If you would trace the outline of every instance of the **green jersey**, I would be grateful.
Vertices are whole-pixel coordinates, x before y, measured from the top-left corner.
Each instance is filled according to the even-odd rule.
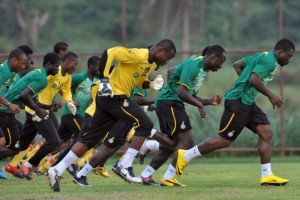
[[[71,88],[73,99],[76,102],[80,103],[80,107],[77,109],[76,114],[78,114],[84,117],[85,111],[86,109],[89,105],[91,101],[91,86],[99,79],[95,77],[94,80],[90,80],[88,77],[88,76],[87,72],[80,72],[82,73],[77,73],[73,75],[72,76],[72,83]],[[66,104],[62,109],[62,115],[71,114],[71,113],[67,107]]]
[[[274,52],[270,51],[271,52],[267,52],[257,53],[253,55],[246,57],[242,59],[244,66],[243,70],[232,88],[225,94],[224,99],[233,100],[241,100],[241,102],[247,105],[252,105],[255,101],[255,99],[258,93],[257,89],[253,86],[249,84],[249,80],[252,74],[252,73],[256,73],[261,79],[266,86],[268,82],[273,80],[276,70],[277,63]]]
[[[143,97],[147,97],[148,96],[147,91],[146,89],[141,89],[137,87],[134,87],[133,92],[132,90],[130,98],[133,99],[134,95],[138,95]]]
[[[14,81],[15,80],[14,78],[16,74],[15,72],[11,72],[7,61],[2,64],[0,64],[0,95],[2,95],[3,96],[7,91],[10,86]]]
[[[17,81],[13,86],[11,86],[4,96],[8,101],[18,105],[23,106],[22,103],[23,103],[20,97],[21,92],[27,87],[31,89],[34,95],[36,95],[42,91],[47,85],[48,81],[46,72],[44,68],[42,66],[42,68],[34,70],[28,73]],[[4,106],[0,109],[5,110],[9,110],[7,106]]]
[[[170,77],[168,81],[167,86],[163,88],[160,94],[157,98],[157,100],[177,100],[182,101],[178,95],[177,96],[178,87],[179,85],[183,85],[188,88],[191,95],[194,96],[198,93],[198,91],[202,84],[205,78],[207,73],[204,69],[203,61],[204,61],[203,56],[198,57],[194,55],[185,60],[185,61],[177,66],[175,70]]]

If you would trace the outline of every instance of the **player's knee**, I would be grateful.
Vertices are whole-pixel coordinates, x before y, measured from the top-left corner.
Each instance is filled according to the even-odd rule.
[[[151,135],[151,131],[153,128],[153,122],[149,121],[150,122],[140,124],[140,126],[136,128],[135,136],[136,134],[136,136],[149,137]]]

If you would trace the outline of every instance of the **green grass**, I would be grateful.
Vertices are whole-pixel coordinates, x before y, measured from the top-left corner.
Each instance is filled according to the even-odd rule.
[[[244,199],[242,200],[253,199],[282,199],[286,200],[293,199],[299,199],[300,193],[299,189],[300,185],[299,157],[273,158],[272,167],[273,172],[277,173],[281,176],[290,180],[290,183],[285,186],[273,186],[263,187],[259,185],[260,170],[260,166],[258,157],[237,157],[233,158],[202,158],[194,160],[188,167],[184,176],[177,179],[188,187],[173,188],[169,187],[153,187],[126,183],[112,173],[112,177],[107,179],[90,173],[88,180],[92,186],[88,187],[81,187],[72,183],[70,175],[66,172],[60,185],[61,189],[61,193],[55,193],[50,190],[47,177],[43,176],[35,177],[35,181],[19,180],[9,175],[9,180],[0,180],[0,199],[36,200],[43,199],[56,199],[60,200],[65,199],[79,200],[102,199],[108,200],[127,199],[134,199],[149,200],[158,199],[169,200],[167,199],[178,200],[200,199],[202,200],[211,199],[216,200],[220,199],[225,200]],[[166,163],[153,177],[158,182],[168,165]],[[141,172],[145,166],[135,165],[135,173]],[[6,162],[0,162],[2,171]],[[106,167],[111,168],[112,164],[112,159]],[[150,161],[146,159],[146,164]]]

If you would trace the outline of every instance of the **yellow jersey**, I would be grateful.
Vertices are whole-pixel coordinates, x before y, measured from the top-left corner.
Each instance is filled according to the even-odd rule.
[[[150,64],[148,60],[149,56],[149,50],[145,48],[146,49],[142,49],[132,48],[130,49],[120,46],[114,47],[107,50],[107,61],[103,73],[104,77],[109,77],[109,82],[112,87],[114,95],[125,95],[129,97],[134,87],[142,88],[143,82],[148,80],[148,76],[158,67],[155,62],[151,63]],[[113,62],[117,62],[111,74],[109,74],[109,71],[113,63]]]
[[[71,74],[66,73],[63,77],[62,72],[62,68],[63,67],[59,66],[59,70],[57,74],[54,76],[50,75],[46,78],[48,78],[48,83],[45,89],[42,90],[38,95],[38,101],[43,104],[47,105],[51,105],[53,100],[53,99],[58,92],[61,92],[62,97],[64,102],[68,101],[72,101],[71,85],[72,79]],[[28,113],[32,114],[32,110],[28,107],[26,105],[25,109]]]
[[[88,107],[85,112],[86,113],[90,115],[91,116],[93,116],[96,109],[96,96],[98,92],[99,86],[100,81],[99,80],[95,82],[91,87],[91,92],[92,102]]]

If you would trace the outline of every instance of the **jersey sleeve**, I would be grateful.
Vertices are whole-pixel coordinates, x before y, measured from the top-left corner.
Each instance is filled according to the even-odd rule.
[[[28,77],[27,78],[31,79],[30,83],[26,86],[30,88],[34,95],[38,94],[42,90],[47,86],[47,78],[43,79],[43,76],[40,75],[42,74],[37,71],[32,72],[34,73],[28,73]],[[22,77],[21,79],[18,81],[22,81]]]
[[[62,96],[64,101],[72,101],[71,85],[72,81],[71,76],[69,76],[65,78],[67,78],[67,79],[64,83],[61,90],[62,92]]]
[[[180,78],[180,79],[178,83],[188,88],[189,90],[193,85],[193,81],[197,74],[199,70],[197,66],[198,61],[190,61],[192,62],[188,62],[184,63],[184,64]]]
[[[262,79],[263,79],[267,78],[269,74],[275,70],[276,66],[276,61],[271,59],[266,55],[271,52],[265,52],[259,59],[259,60],[255,66],[253,70],[253,73],[255,73]]]

